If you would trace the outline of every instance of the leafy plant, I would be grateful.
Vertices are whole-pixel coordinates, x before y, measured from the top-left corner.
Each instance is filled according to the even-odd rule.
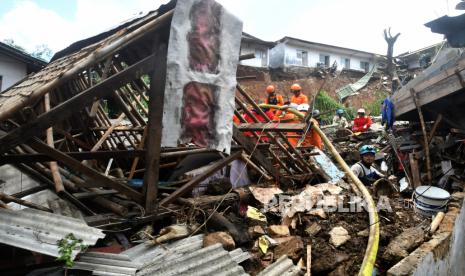
[[[82,239],[77,239],[72,233],[68,233],[63,239],[57,241],[57,244],[59,248],[59,252],[60,256],[56,259],[59,261],[64,261],[67,268],[71,268],[74,264],[73,257],[72,259],[72,254],[73,250],[79,250],[83,251],[87,249],[89,247],[86,245],[84,245]]]
[[[353,119],[355,115],[355,111],[351,108],[346,107],[328,95],[326,91],[321,91],[318,95],[315,100],[315,105],[314,109],[318,109],[322,115],[321,116],[322,121],[331,123],[336,110],[339,109],[344,109],[346,117],[349,121]]]
[[[375,94],[375,100],[371,102],[367,102],[363,104],[363,107],[369,115],[373,116],[377,116],[381,114],[381,105],[386,97],[386,95],[385,93],[381,91],[377,91]]]

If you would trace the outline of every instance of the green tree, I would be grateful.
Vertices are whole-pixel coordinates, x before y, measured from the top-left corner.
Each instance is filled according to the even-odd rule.
[[[33,57],[41,59],[48,62],[51,58],[52,58],[53,54],[52,50],[45,44],[41,44],[36,46],[34,51],[31,54]]]
[[[9,38],[8,39],[4,39],[3,42],[6,44],[19,50],[27,53],[27,51],[22,47],[16,44],[13,39]]]

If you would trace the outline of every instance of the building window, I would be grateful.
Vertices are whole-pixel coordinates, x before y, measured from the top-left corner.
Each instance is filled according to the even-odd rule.
[[[329,67],[330,63],[330,57],[329,55],[321,54],[320,53],[319,59],[320,63],[319,61],[319,66]]]
[[[366,72],[370,71],[369,70],[369,62],[361,61],[360,62],[360,68]]]
[[[350,59],[348,58],[343,58],[342,65],[343,63],[344,69],[350,69]]]
[[[297,50],[296,53],[296,65],[307,66],[308,66],[308,52],[306,51],[301,50]]]
[[[261,66],[267,66],[267,54],[265,50],[261,49],[255,49],[255,58],[259,60],[261,62]]]

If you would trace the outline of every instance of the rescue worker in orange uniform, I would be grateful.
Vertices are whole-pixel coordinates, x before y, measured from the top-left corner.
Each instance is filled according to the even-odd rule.
[[[281,95],[277,95],[276,92],[275,87],[272,85],[268,85],[266,88],[267,96],[265,100],[265,104],[275,105],[282,106],[284,105],[284,101],[282,96]]]
[[[296,83],[291,86],[291,91],[293,94],[293,95],[291,99],[291,103],[294,103],[298,105],[303,104],[309,104],[307,96],[304,95],[301,91],[302,89],[300,85]]]
[[[323,145],[322,140],[318,133],[312,128],[307,132],[305,139],[301,145],[301,146],[306,147],[310,146],[314,146],[320,149],[321,150],[323,149]],[[318,120],[319,118],[319,114],[320,114],[319,110],[314,110],[313,114],[313,118],[312,121],[313,125],[319,126]],[[309,106],[308,104],[302,104],[298,106],[297,110],[302,113],[306,114],[308,112]],[[298,142],[300,138],[289,137],[288,140],[294,147],[297,146]],[[299,135],[296,133],[288,133],[288,135],[293,135],[291,136]],[[298,121],[294,121],[295,123],[299,123],[300,121],[299,119]]]

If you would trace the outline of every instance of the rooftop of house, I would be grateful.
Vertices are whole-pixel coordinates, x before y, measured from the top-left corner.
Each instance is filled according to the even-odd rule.
[[[44,61],[40,59],[34,57],[25,52],[18,49],[7,44],[0,42],[0,53],[1,53],[19,61],[26,63],[32,71],[37,71],[46,66],[47,62]]]
[[[247,42],[251,42],[262,45],[269,47],[267,48],[271,48],[273,47],[277,44],[276,42],[266,41],[260,39],[247,33],[243,32],[242,33],[242,40]]]
[[[295,42],[310,45],[322,47],[332,48],[340,50],[355,52],[369,55],[382,56],[384,56],[375,53],[358,50],[354,49],[337,46],[326,44],[315,42],[305,40],[297,38],[286,36],[275,42],[277,43],[276,44],[280,43],[289,42]]]

